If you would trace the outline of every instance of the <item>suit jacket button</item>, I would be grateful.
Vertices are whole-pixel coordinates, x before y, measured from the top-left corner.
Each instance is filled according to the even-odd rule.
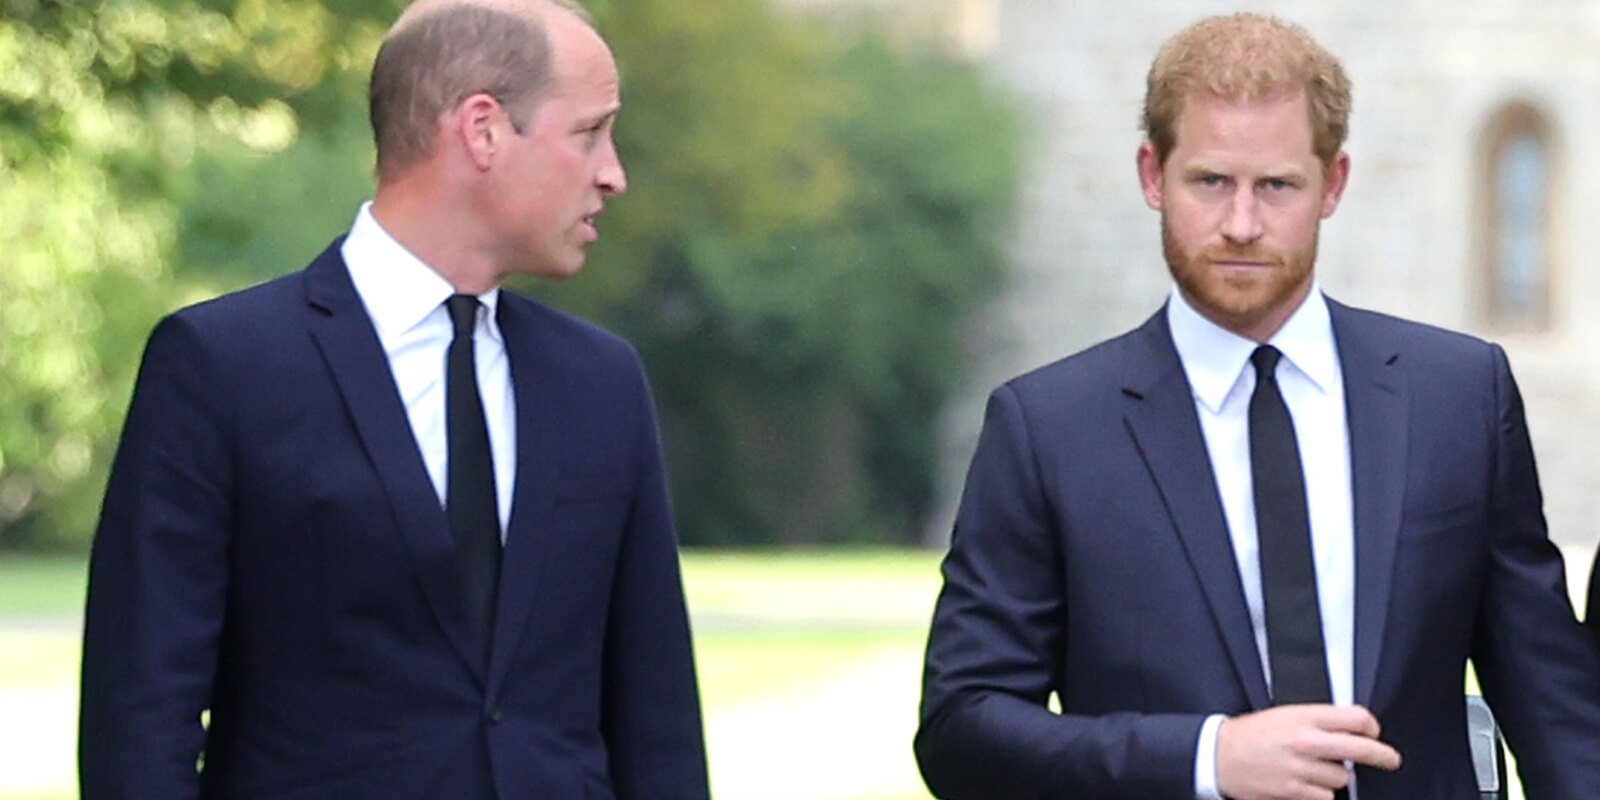
[[[486,717],[491,725],[497,725],[503,721],[504,713],[501,709],[497,708],[490,711]]]

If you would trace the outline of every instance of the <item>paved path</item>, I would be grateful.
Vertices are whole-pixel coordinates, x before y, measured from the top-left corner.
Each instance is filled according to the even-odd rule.
[[[711,714],[706,723],[715,798],[719,800],[927,800],[911,752],[920,682],[921,656],[918,647],[887,648],[861,660],[849,670],[818,685],[797,686],[752,703]]]
[[[30,676],[25,682],[0,687],[0,799],[12,800],[71,797],[74,792],[77,698],[76,676],[71,667],[66,667],[67,674]],[[79,635],[76,625],[49,628],[35,625],[13,629],[9,624],[4,628],[6,648],[39,645],[53,650],[72,649]]]

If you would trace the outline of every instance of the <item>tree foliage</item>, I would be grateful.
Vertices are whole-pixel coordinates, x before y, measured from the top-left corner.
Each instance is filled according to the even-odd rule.
[[[632,200],[680,217],[654,235],[596,252],[595,272],[634,275],[645,284],[600,312],[641,345],[660,395],[679,512],[687,536],[706,543],[912,541],[933,502],[938,412],[962,371],[958,338],[968,315],[998,282],[1002,261],[993,231],[1002,229],[1016,163],[1014,119],[968,68],[930,53],[895,53],[874,37],[846,43],[788,21],[769,35],[793,38],[803,56],[786,65],[769,56],[780,49],[745,31],[741,37],[767,73],[760,81],[746,76],[739,95],[713,76],[726,67],[704,50],[707,78],[678,89],[701,94],[656,106],[657,91],[630,96],[623,146],[635,169],[653,176]],[[760,158],[742,162],[721,156],[748,136],[745,117],[761,118],[769,144]],[[740,199],[726,208],[727,186],[751,186],[751,193],[778,190],[780,196]],[[666,126],[675,108],[714,108],[688,125]],[[634,104],[661,115],[662,125],[636,125]],[[746,218],[739,209],[766,203],[766,212]],[[825,52],[805,52],[805,42],[831,42]]]
[[[393,3],[175,0],[0,0],[0,152],[0,254],[0,387],[0,548],[69,546],[86,542],[98,509],[100,490],[142,341],[157,315],[205,291],[176,281],[170,259],[176,242],[177,196],[208,136],[255,144],[271,120],[320,120],[346,99],[333,75],[370,56],[358,44],[374,42]]]
[[[937,411],[959,377],[962,325],[1001,274],[999,243],[1018,159],[1015,116],[968,64],[888,45],[870,34],[845,34],[756,0],[591,0],[590,5],[618,56],[625,98],[618,139],[632,188],[609,207],[585,273],[567,284],[520,287],[617,329],[638,344],[656,385],[679,519],[686,542],[723,543],[911,540],[932,503]],[[365,74],[381,31],[403,3],[396,0],[0,0],[0,128],[0,251],[10,255],[0,277],[0,465],[0,548],[86,542],[142,337],[157,316],[183,302],[296,269],[345,227],[370,188],[371,152],[365,118]]]

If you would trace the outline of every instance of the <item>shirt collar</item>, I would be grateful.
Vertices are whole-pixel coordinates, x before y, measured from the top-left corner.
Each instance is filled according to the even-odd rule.
[[[376,327],[381,341],[389,341],[410,331],[424,321],[451,296],[456,293],[450,283],[391,236],[371,214],[371,202],[362,205],[340,250],[355,287]],[[495,323],[499,291],[498,286],[477,297],[486,309],[487,328],[491,336],[498,339],[498,327]]]
[[[1191,306],[1175,285],[1167,309],[1167,319],[1175,347],[1196,398],[1212,413],[1219,413],[1224,402],[1242,376],[1257,343],[1223,328],[1206,318]],[[1285,360],[1308,379],[1317,389],[1325,393],[1331,391],[1340,380],[1338,356],[1326,299],[1315,282],[1305,300],[1268,342],[1282,352]]]

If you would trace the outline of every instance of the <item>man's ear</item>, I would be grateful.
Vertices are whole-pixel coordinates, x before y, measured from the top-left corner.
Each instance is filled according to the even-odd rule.
[[[1348,184],[1348,180],[1350,169],[1350,159],[1347,153],[1341,150],[1324,170],[1324,190],[1321,217],[1325,219],[1331,216],[1337,208],[1343,193]]]
[[[1161,161],[1153,144],[1146,140],[1140,147],[1136,157],[1140,183],[1147,206],[1153,210],[1159,211],[1163,209],[1164,193],[1164,179]]]
[[[501,108],[499,102],[488,94],[479,93],[469,96],[447,115],[448,130],[471,162],[480,172],[488,170],[492,163],[498,142],[498,133],[495,123]]]

